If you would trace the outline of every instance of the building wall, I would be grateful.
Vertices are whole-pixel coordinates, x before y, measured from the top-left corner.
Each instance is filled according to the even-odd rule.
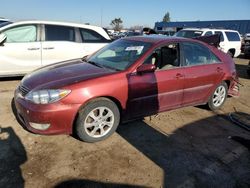
[[[215,28],[230,29],[239,31],[239,33],[243,35],[246,33],[250,33],[250,20],[223,20],[219,21],[198,21],[178,22],[156,22],[155,25],[155,30],[158,31],[164,30],[169,31],[169,30],[173,31],[177,31],[184,28],[191,28],[189,27],[196,28]]]

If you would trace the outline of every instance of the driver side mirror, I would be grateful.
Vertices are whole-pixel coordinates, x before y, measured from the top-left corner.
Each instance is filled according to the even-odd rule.
[[[0,46],[2,46],[6,40],[7,38],[7,36],[5,34],[1,33],[0,36]]]
[[[140,65],[137,69],[137,73],[139,74],[146,73],[154,72],[156,70],[156,66],[153,64],[144,64]]]

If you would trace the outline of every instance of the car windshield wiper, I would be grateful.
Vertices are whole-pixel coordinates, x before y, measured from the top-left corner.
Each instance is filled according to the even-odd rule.
[[[96,63],[92,61],[86,61],[86,62],[101,68],[105,68],[99,64]]]
[[[93,65],[97,66],[101,68],[110,69],[117,71],[121,71],[121,70],[116,68],[105,65],[101,65],[93,61],[90,61],[82,60]]]
[[[85,62],[87,62],[87,58],[88,56],[87,55],[81,58],[81,60]]]

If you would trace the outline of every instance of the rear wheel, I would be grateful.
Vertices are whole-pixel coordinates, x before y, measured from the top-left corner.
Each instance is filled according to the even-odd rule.
[[[100,141],[105,139],[115,132],[115,131],[118,126],[120,119],[120,113],[118,108],[114,102],[106,98],[100,98],[94,100],[87,104],[84,108],[79,111],[79,115],[76,121],[76,133],[79,138],[83,141],[88,142],[95,142]]]
[[[221,108],[225,101],[227,97],[228,88],[226,83],[223,81],[222,83],[217,86],[213,93],[210,97],[208,103],[209,108],[212,110],[216,110],[220,108]]]

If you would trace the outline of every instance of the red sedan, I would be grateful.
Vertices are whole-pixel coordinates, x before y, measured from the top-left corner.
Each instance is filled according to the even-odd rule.
[[[152,37],[136,37],[126,38],[115,41],[89,57],[82,59],[72,60],[55,64],[41,68],[25,76],[15,92],[15,103],[20,120],[32,132],[42,134],[72,134],[74,130],[80,139],[87,142],[94,142],[102,140],[114,133],[117,127],[121,122],[161,112],[186,106],[206,104],[213,110],[219,109],[224,103],[228,95],[238,95],[237,77],[234,63],[231,57],[211,46],[197,40],[180,38]]]

